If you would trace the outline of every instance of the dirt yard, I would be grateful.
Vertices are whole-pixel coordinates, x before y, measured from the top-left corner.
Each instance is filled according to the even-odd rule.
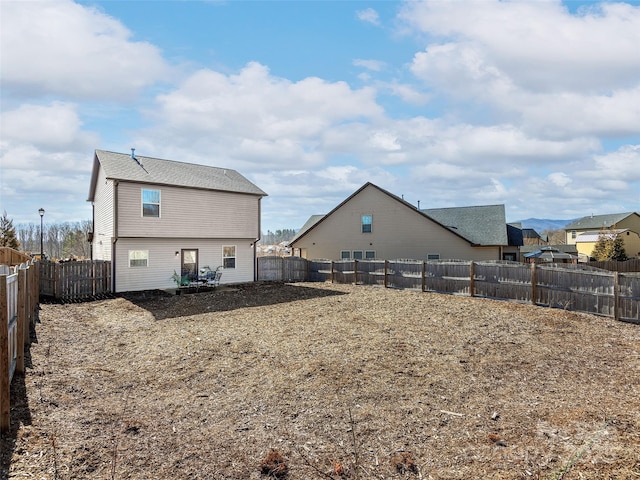
[[[81,304],[42,306],[34,343],[30,346],[27,375],[15,378],[12,388],[12,431],[1,438],[0,478],[74,479],[256,479],[272,477],[294,479],[640,479],[640,326],[589,315],[498,301],[360,286],[309,284],[260,284],[221,288],[213,292],[176,296],[147,294]]]

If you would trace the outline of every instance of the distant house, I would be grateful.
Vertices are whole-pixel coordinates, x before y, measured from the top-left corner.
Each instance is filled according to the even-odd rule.
[[[567,244],[575,244],[578,236],[590,231],[598,231],[616,229],[628,229],[633,232],[640,233],[640,213],[636,212],[628,212],[624,213],[601,215],[594,215],[583,217],[569,224],[565,227],[566,241]]]
[[[594,249],[601,236],[609,240],[620,238],[624,247],[627,257],[632,258],[640,258],[640,235],[637,233],[628,229],[610,229],[612,230],[588,231],[577,236],[575,245],[580,255],[585,261],[589,260]]]
[[[523,245],[534,245],[538,246],[541,245],[545,245],[548,243],[546,238],[541,237],[536,230],[529,228],[523,228],[522,231],[523,241]]]
[[[99,150],[95,151],[88,199],[93,205],[92,259],[111,260],[113,288],[115,292],[170,288],[176,286],[172,279],[173,272],[193,277],[202,266],[224,267],[222,283],[252,282],[255,278],[255,244],[260,234],[260,201],[266,193],[234,170],[140,156],[136,156],[133,149],[131,155]]]
[[[508,235],[504,205],[479,206],[420,210],[401,198],[371,183],[367,183],[327,214],[313,216],[309,219],[290,243],[294,255],[312,259],[415,259],[420,260],[441,259],[496,260],[518,258],[518,248],[522,240],[515,227],[511,228],[513,234]]]

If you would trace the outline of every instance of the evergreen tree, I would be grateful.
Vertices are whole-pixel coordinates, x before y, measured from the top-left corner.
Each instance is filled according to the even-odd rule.
[[[621,235],[616,235],[614,240],[611,243],[609,260],[626,261],[628,258],[626,252],[624,248],[624,244]]]
[[[612,260],[623,261],[628,259],[625,251],[622,237],[610,231],[607,232],[603,231],[600,234],[597,242],[591,254],[591,257],[598,261],[605,261]]]
[[[0,219],[0,246],[10,247],[15,249],[19,249],[20,243],[17,238],[15,229],[13,225],[13,221],[8,218],[6,210],[3,215]]]

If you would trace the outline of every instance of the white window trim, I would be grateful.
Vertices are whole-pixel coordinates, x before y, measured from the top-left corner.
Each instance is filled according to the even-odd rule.
[[[371,250],[367,251],[365,251],[364,255],[364,259],[367,260],[371,260],[376,258],[376,252]],[[373,253],[373,256],[371,257],[367,256],[367,253]]]
[[[372,233],[373,231],[373,226],[372,228],[373,222],[373,215],[369,214],[364,214],[362,215],[361,216],[361,233],[366,234]],[[364,221],[364,217],[369,217],[371,221],[370,223],[365,224]],[[370,225],[370,229],[367,233],[363,230],[365,225]]]
[[[237,256],[238,252],[237,247],[236,245],[223,245],[222,248],[222,265],[224,269],[236,269],[237,267]],[[234,260],[234,267],[226,267],[225,264],[225,259],[227,259],[228,258],[233,258]],[[231,246],[234,250],[234,255],[232,256],[225,256],[225,248],[231,248]]]
[[[364,259],[364,252],[361,250],[354,250],[352,253],[352,257],[355,261],[355,259],[360,260]],[[360,258],[356,258],[356,253],[359,252],[360,254]]]
[[[128,260],[129,268],[148,268],[149,266],[149,250],[129,250],[128,253]],[[131,264],[132,260],[145,260],[147,264],[143,265],[133,265]],[[136,254],[134,253],[142,253],[144,258],[132,258],[132,254]]]
[[[161,203],[162,205],[161,194],[161,189],[145,188],[141,188],[141,217],[146,218],[161,218],[162,210]],[[159,202],[157,204],[152,202],[144,202],[144,191],[157,191],[158,193]],[[158,205],[158,217],[150,216],[144,216],[144,204],[154,205]]]
[[[340,253],[340,259],[343,260],[351,260],[351,251],[345,250],[341,250]],[[346,257],[344,256],[345,252],[348,256]]]

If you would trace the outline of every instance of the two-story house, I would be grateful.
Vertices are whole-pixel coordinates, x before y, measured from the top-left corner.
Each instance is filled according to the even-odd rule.
[[[588,260],[600,235],[606,235],[611,238],[619,236],[623,241],[625,250],[629,258],[640,258],[640,212],[626,212],[624,213],[586,216],[571,223],[565,227],[566,241],[567,245],[575,245],[581,258]]]
[[[235,170],[134,155],[134,148],[130,155],[99,150],[95,151],[88,199],[93,207],[92,258],[98,260],[111,260],[113,292],[135,291],[176,287],[171,275],[195,275],[200,267],[224,267],[222,283],[254,282],[256,273],[256,243],[260,236],[260,218],[261,198],[267,194]]]
[[[371,183],[367,183],[325,215],[313,215],[305,224],[290,243],[294,255],[310,259],[408,259],[425,260],[448,259],[487,260],[518,259],[522,237],[520,228],[506,224],[504,205],[477,206],[420,210],[403,199]]]

